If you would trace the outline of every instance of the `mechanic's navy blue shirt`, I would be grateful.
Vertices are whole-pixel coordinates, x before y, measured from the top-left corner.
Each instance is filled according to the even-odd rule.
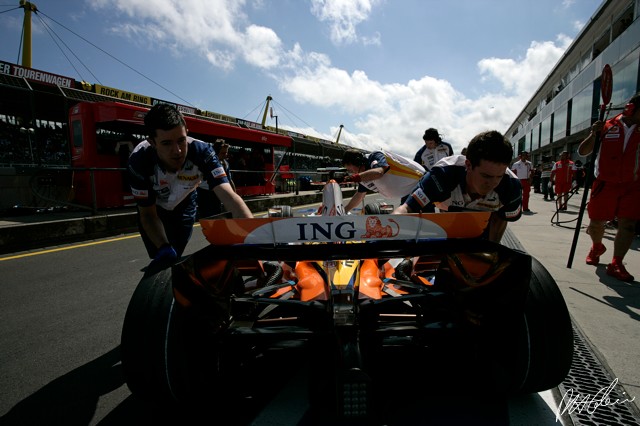
[[[425,206],[432,203],[441,210],[452,211],[473,210],[497,212],[500,217],[507,221],[516,221],[521,217],[522,193],[521,183],[514,174],[506,166],[504,176],[496,188],[485,196],[475,199],[471,199],[466,190],[466,168],[465,163],[466,157],[461,155],[455,155],[443,159],[436,163],[430,172],[424,175],[406,203],[412,211],[419,211]]]
[[[211,189],[220,184],[229,182],[224,169],[210,144],[189,137],[187,141],[188,146],[186,159],[182,168],[176,173],[167,172],[160,166],[156,151],[148,141],[141,142],[134,150],[129,159],[129,179],[133,195],[139,206],[150,206],[155,204],[166,210],[187,210],[195,215],[195,209],[196,199],[194,191],[204,179]]]

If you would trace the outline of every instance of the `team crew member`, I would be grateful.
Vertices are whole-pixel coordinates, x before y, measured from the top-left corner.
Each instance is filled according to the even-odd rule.
[[[520,154],[520,159],[511,166],[511,169],[520,181],[522,188],[522,202],[523,212],[530,212],[529,206],[529,202],[531,187],[531,181],[533,165],[528,159],[529,155],[527,151],[522,151]]]
[[[420,148],[415,154],[414,161],[419,164],[423,165],[426,171],[430,170],[436,162],[443,158],[454,155],[453,147],[449,143],[442,141],[442,140],[436,128],[429,128],[424,133],[423,138],[425,145]]]
[[[354,182],[359,184],[357,192],[345,207],[345,212],[348,212],[363,201],[368,190],[377,192],[387,198],[400,198],[402,202],[416,185],[425,172],[424,168],[415,162],[395,154],[376,150],[367,156],[357,150],[351,149],[346,151],[343,157],[343,165],[350,174],[344,178],[344,182]]]
[[[567,210],[568,194],[570,192],[576,169],[574,162],[569,159],[569,154],[566,150],[561,153],[560,160],[554,163],[551,174],[551,180],[555,183],[556,205],[558,210]]]
[[[431,171],[422,177],[417,187],[405,203],[394,210],[394,214],[417,212],[434,205],[441,211],[459,211],[464,209],[492,211],[486,236],[490,241],[500,242],[508,221],[517,221],[521,216],[521,183],[509,168],[513,153],[512,145],[498,131],[488,131],[476,135],[469,143],[466,156],[458,155],[439,160]]]
[[[623,259],[633,242],[636,223],[640,218],[640,93],[631,98],[623,113],[606,121],[597,121],[593,123],[591,133],[579,146],[578,153],[583,156],[588,155],[593,151],[595,136],[599,131],[601,144],[594,163],[594,180],[588,205],[588,213],[590,220],[587,230],[593,244],[586,258],[586,264],[599,265],[599,258],[606,250],[602,242],[606,222],[617,218],[618,226],[614,242],[613,261],[606,267],[607,274],[623,281],[632,282],[634,278],[623,265]]]
[[[128,166],[129,182],[138,207],[139,229],[149,257],[153,259],[152,265],[162,263],[171,263],[181,256],[191,236],[196,216],[196,188],[205,179],[216,195],[232,213],[234,217],[252,217],[252,214],[242,199],[233,191],[222,166],[211,145],[187,136],[186,122],[176,107],[165,104],[156,104],[147,114],[144,119],[148,138],[136,147],[130,157]]]

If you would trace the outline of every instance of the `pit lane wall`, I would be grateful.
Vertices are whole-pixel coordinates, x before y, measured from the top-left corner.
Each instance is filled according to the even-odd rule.
[[[135,208],[131,208],[126,211],[100,211],[95,216],[87,212],[70,212],[50,214],[44,213],[34,216],[13,219],[4,221],[0,227],[0,254],[29,250],[67,243],[107,237],[132,232],[137,232],[136,213]],[[294,193],[288,194],[278,194],[274,196],[255,197],[244,199],[250,210],[255,214],[263,212],[276,205],[284,205],[297,206],[320,203],[322,199],[322,192],[312,191],[301,191],[298,195]],[[348,188],[343,188],[343,198],[351,198],[354,194],[356,189]]]

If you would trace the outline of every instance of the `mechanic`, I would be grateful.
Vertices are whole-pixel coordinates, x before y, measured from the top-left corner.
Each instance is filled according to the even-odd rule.
[[[155,104],[144,118],[148,138],[136,146],[129,159],[128,172],[132,191],[138,207],[138,224],[141,235],[149,256],[153,260],[149,266],[165,265],[176,261],[182,254],[191,236],[196,216],[196,189],[203,179],[234,216],[238,218],[251,218],[252,214],[240,196],[234,192],[219,160],[210,144],[188,137],[185,119],[175,106],[166,104]]]
[[[458,155],[445,158],[436,163],[430,172],[424,175],[406,202],[394,210],[394,214],[409,213],[428,210],[430,206],[435,206],[441,211],[459,211],[467,209],[492,212],[486,232],[486,236],[490,241],[499,242],[506,229],[507,222],[517,220],[521,217],[522,193],[521,183],[509,168],[513,155],[513,147],[499,131],[486,131],[475,136],[469,143],[466,156]]]
[[[570,160],[568,151],[563,151],[560,156],[560,160],[554,163],[551,173],[551,181],[555,184],[556,204],[556,209],[566,211],[567,209],[568,195],[571,190],[572,184],[576,170],[574,162]]]
[[[443,158],[454,155],[453,147],[448,143],[443,141],[437,129],[433,128],[429,128],[424,133],[423,138],[425,145],[420,148],[416,153],[414,159],[415,162],[422,165],[426,171],[430,170],[436,162]]]
[[[606,223],[617,218],[618,225],[614,242],[613,260],[606,268],[607,274],[619,280],[630,282],[634,280],[623,264],[623,259],[633,242],[636,224],[640,217],[640,142],[640,92],[630,99],[623,112],[603,123],[599,120],[593,123],[588,137],[579,144],[578,153],[582,156],[589,155],[594,149],[595,135],[599,133],[601,143],[595,159],[594,168],[594,179],[587,211],[590,219],[587,231],[592,241],[592,246],[586,258],[586,263],[590,265],[598,265],[600,256],[607,250],[602,243]]]
[[[358,183],[358,190],[345,207],[346,214],[363,201],[369,190],[376,192],[387,198],[400,198],[401,202],[409,195],[419,180],[425,174],[425,169],[419,164],[407,158],[385,151],[375,151],[367,156],[363,153],[354,149],[348,149],[343,156],[343,165],[350,174],[344,177],[343,182],[351,182]]]

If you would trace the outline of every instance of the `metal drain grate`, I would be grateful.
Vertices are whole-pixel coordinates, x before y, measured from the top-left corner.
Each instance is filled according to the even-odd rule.
[[[570,395],[577,403],[566,408],[566,398],[562,405],[561,410],[565,409],[574,425],[592,425],[596,426],[605,425],[620,426],[618,425],[640,426],[640,417],[633,402],[627,402],[632,397],[624,392],[619,384],[614,383],[615,379],[605,368],[592,350],[581,332],[574,325],[574,351],[571,369],[568,376],[558,388],[560,392],[560,397]],[[603,395],[609,388],[608,397],[611,405],[597,404]]]

